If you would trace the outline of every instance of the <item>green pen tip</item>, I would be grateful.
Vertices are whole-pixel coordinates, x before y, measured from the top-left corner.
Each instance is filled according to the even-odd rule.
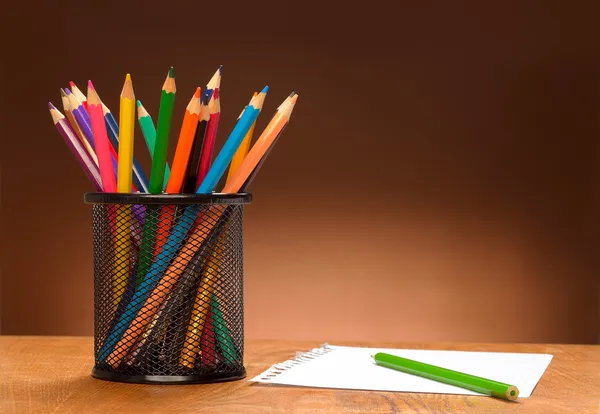
[[[168,72],[169,77],[174,78],[175,76],[174,67],[171,66],[169,70],[169,74]]]

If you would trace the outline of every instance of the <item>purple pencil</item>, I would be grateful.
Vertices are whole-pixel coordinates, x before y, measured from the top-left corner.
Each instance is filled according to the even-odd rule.
[[[86,119],[87,124],[91,125],[91,122],[88,111],[87,112],[87,107],[80,98],[77,93],[72,92],[69,88],[64,88],[65,94],[69,95],[73,94],[74,97],[76,102],[78,102],[81,106],[83,110],[81,111],[81,115],[82,115],[84,119]],[[81,95],[85,98],[85,96],[78,90]]]
[[[97,191],[103,191],[102,183],[98,168],[88,154],[82,145],[63,114],[50,102],[48,106],[53,122],[55,126],[65,141],[67,145],[73,153]]]
[[[90,121],[89,116],[83,105],[76,98],[74,94],[67,92],[69,89],[65,89],[69,102],[70,107],[73,114],[80,128],[90,143],[93,149],[95,150],[95,144]]]

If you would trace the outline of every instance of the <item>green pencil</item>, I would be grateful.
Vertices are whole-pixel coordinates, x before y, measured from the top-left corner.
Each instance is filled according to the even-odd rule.
[[[228,329],[218,301],[217,301],[213,292],[212,297],[213,322],[216,338],[220,348],[222,356],[227,364],[232,364],[239,360],[239,356]]]
[[[140,101],[140,100],[137,101],[138,115],[138,121],[147,147],[152,160],[153,158],[155,145],[156,135],[156,129],[154,125],[153,121],[150,115]],[[166,163],[163,184],[163,190],[166,189],[167,184],[170,174],[170,168],[168,163]]]
[[[373,357],[377,365],[397,370],[436,381],[463,388],[483,394],[508,400],[515,401],[519,394],[519,389],[515,386],[448,369],[384,353],[377,353]]]
[[[161,99],[158,118],[151,173],[149,185],[149,192],[152,194],[159,194],[162,192],[166,162],[169,135],[176,90],[174,70],[172,66],[162,87]],[[138,270],[136,275],[137,287],[143,281],[145,276],[148,271],[153,259],[154,247],[158,222],[159,210],[159,206],[149,205],[146,208],[146,216],[142,238],[142,243],[140,249]]]

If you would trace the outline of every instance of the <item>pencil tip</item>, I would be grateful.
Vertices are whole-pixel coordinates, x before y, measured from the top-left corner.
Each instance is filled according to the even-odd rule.
[[[221,66],[220,64],[219,69],[220,74],[222,74],[223,66],[222,64]]]
[[[293,90],[289,96],[290,98],[294,96],[295,94],[295,93]]]
[[[198,86],[194,94],[194,97],[199,98],[200,98],[201,90],[200,86],[199,88]]]
[[[128,72],[126,75],[126,80],[124,81],[128,82],[127,81],[131,82],[131,76]]]
[[[262,93],[266,94],[268,91],[269,87],[267,86],[265,86],[261,92]]]
[[[88,80],[88,88],[93,89],[91,90],[95,90],[95,89],[91,80]]]
[[[67,96],[71,94],[71,90],[68,88],[63,88],[64,91]]]
[[[140,100],[137,100],[137,106],[138,108],[142,106],[142,104]]]
[[[76,87],[75,83],[72,81],[70,81],[69,84],[72,88],[75,87]]]
[[[65,97],[67,96],[67,92],[66,94],[65,89],[62,88],[61,87],[60,92],[61,97]]]
[[[175,75],[174,68],[175,67],[171,66],[168,73],[168,76],[172,78],[175,78]]]
[[[48,107],[50,110],[54,110],[52,109],[56,110],[56,107],[50,102],[48,102]]]

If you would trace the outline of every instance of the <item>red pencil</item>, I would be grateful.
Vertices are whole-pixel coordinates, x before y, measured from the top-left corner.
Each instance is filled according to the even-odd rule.
[[[201,337],[200,346],[201,349],[200,354],[200,363],[205,366],[215,367],[217,354],[214,328],[213,323],[212,311],[211,307],[205,311],[207,313],[203,332]]]
[[[196,189],[199,187],[209,170],[211,165],[216,137],[220,116],[220,108],[219,89],[215,87],[213,95],[208,105],[210,116],[207,127],[205,139],[202,151],[196,184]]]

